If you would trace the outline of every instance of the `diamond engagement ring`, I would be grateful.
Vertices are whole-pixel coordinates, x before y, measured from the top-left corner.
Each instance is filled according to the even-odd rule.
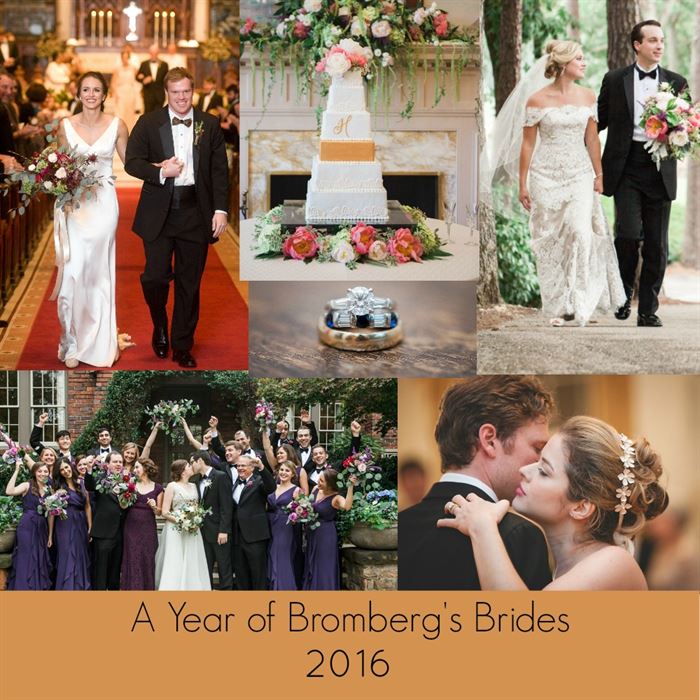
[[[393,301],[388,298],[376,297],[372,289],[365,287],[350,287],[345,297],[332,299],[327,303],[318,325],[319,339],[326,344],[339,349],[357,351],[370,351],[386,349],[394,346],[401,341],[403,334],[401,323],[394,309]]]

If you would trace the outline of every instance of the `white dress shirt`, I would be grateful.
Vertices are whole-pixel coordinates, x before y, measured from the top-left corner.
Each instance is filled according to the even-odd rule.
[[[233,499],[238,505],[243,490],[247,484],[248,480],[247,478],[244,483],[238,484],[235,487],[233,493]]]
[[[308,448],[299,448],[299,453],[302,467],[303,465],[304,467],[309,460],[311,456],[311,445],[309,445]]]
[[[649,77],[641,78],[638,70],[644,70],[635,63],[634,72],[634,123],[633,140],[639,142],[646,142],[647,138],[643,128],[638,125],[640,121],[644,110],[644,104],[647,99],[658,92],[659,82],[659,65],[657,64],[643,72],[657,71],[656,80]]]
[[[209,478],[209,476],[212,470],[211,466],[208,471],[203,475],[201,477],[200,481],[198,485],[199,486],[200,498],[202,498],[203,497],[205,488],[204,487],[204,481]]]
[[[477,488],[484,492],[495,502],[499,500],[493,489],[477,478],[469,475],[453,472],[449,472],[442,475],[440,482],[447,482],[468,484]]]
[[[319,468],[314,464],[312,470],[308,473],[309,478],[314,484],[318,484],[318,481],[322,472],[330,465],[324,464]]]
[[[193,156],[194,117],[192,108],[187,115],[181,116],[169,109],[168,112],[172,132],[174,148],[174,154],[177,159],[185,164],[180,174],[174,180],[174,186],[191,186],[195,184]],[[179,119],[188,119],[192,120],[189,127],[183,124],[172,125],[173,116]]]
[[[150,61],[149,63],[150,73],[151,71],[151,76],[154,82],[155,82],[157,75],[159,67],[159,61]]]

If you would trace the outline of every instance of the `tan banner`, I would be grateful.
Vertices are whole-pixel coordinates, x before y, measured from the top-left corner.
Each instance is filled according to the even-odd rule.
[[[383,593],[13,593],[0,593],[0,699],[14,700],[50,697],[54,699],[165,700],[215,698],[312,698],[401,700],[439,698],[582,700],[591,698],[689,700],[698,699],[698,593],[440,593],[387,592]]]

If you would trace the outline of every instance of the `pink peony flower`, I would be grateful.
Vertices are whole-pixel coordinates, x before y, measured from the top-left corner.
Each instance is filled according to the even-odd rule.
[[[447,13],[443,12],[440,12],[433,17],[433,26],[438,37],[444,37],[448,35],[449,29],[447,17]]]
[[[404,263],[413,260],[420,263],[423,252],[423,248],[420,240],[411,233],[409,229],[405,228],[401,228],[396,231],[394,235],[388,242],[388,249],[390,254],[400,263]]]
[[[368,254],[370,248],[375,239],[376,233],[376,229],[370,225],[366,225],[364,222],[360,222],[351,229],[351,239],[357,252],[361,255]]]
[[[371,260],[376,261],[381,261],[385,260],[388,254],[388,251],[386,243],[380,240],[377,240],[372,243],[369,248],[368,252],[368,256]]]
[[[645,125],[645,133],[647,137],[658,140],[662,140],[668,130],[668,126],[665,121],[656,116],[652,116],[647,121]]]
[[[244,26],[240,30],[240,35],[248,35],[252,31],[256,24],[254,20],[250,17],[248,17],[245,22]]]
[[[284,241],[282,251],[285,257],[296,259],[298,260],[311,259],[316,255],[319,247],[315,233],[304,227],[297,227],[296,231]]]

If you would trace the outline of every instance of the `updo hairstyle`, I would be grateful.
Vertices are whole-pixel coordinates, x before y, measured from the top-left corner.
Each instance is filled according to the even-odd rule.
[[[576,416],[567,420],[560,429],[568,459],[566,469],[569,482],[567,497],[570,501],[589,500],[596,508],[589,520],[590,534],[593,539],[614,545],[613,537],[616,532],[631,539],[643,528],[646,522],[662,513],[668,505],[668,497],[665,490],[659,483],[662,467],[659,457],[645,438],[638,439],[633,445],[635,452],[633,473],[635,482],[626,487],[632,492],[627,501],[631,507],[625,514],[619,527],[619,513],[614,510],[621,503],[616,491],[623,486],[618,476],[624,469],[621,459],[623,452],[620,434],[604,421],[585,416]]]
[[[575,41],[567,40],[552,40],[546,44],[545,51],[548,56],[544,74],[546,78],[558,78],[563,71],[566,65],[576,57],[577,53],[581,51],[581,45]]]

